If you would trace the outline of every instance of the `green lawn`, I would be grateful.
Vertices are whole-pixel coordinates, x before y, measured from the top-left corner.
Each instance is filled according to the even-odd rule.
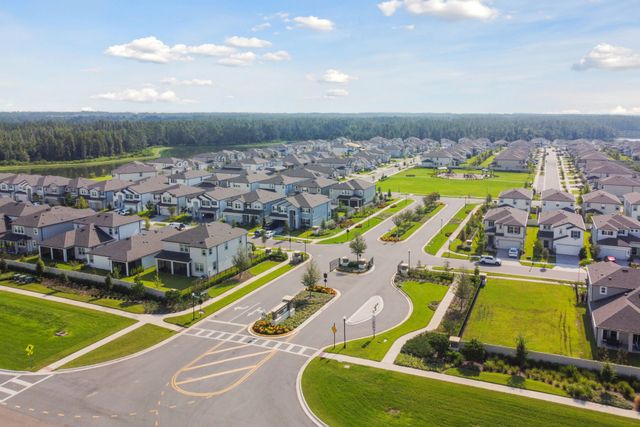
[[[469,204],[461,208],[447,224],[443,226],[442,230],[431,239],[425,247],[424,251],[434,256],[442,246],[446,243],[449,238],[453,239],[453,234],[463,220],[478,204]]]
[[[67,292],[60,292],[47,287],[38,283],[34,283],[19,285],[11,281],[1,281],[1,285],[10,287],[68,299],[97,305],[121,310],[132,313],[139,314],[145,313],[143,304],[139,303],[116,299],[104,298],[99,298],[89,295]]]
[[[317,244],[336,244],[345,243],[350,241],[355,238],[356,235],[365,233],[383,221],[377,217],[373,217],[363,222],[359,228],[351,227],[349,233],[345,233],[327,240],[318,241]]]
[[[153,289],[157,289],[162,291],[166,291],[172,289],[183,290],[193,285],[197,279],[193,277],[189,277],[161,272],[158,274],[162,285],[158,287],[155,282],[156,270],[155,266],[145,270],[140,274],[140,278],[144,286]],[[135,275],[127,277],[122,280],[132,283],[135,281]]]
[[[61,367],[61,369],[73,368],[101,363],[130,355],[138,352],[154,345],[172,336],[175,332],[165,328],[150,324],[146,324],[78,358],[73,360]]]
[[[403,234],[399,236],[399,240],[402,241],[406,240],[431,218],[444,208],[445,204],[441,203],[434,208],[435,209],[422,217],[421,221],[411,221],[411,225]],[[398,227],[394,227],[394,228],[385,234],[384,236],[395,236]]]
[[[194,320],[192,313],[185,314],[164,319],[166,322],[184,327],[188,327],[196,323],[210,315],[232,303],[253,291],[263,286],[296,267],[290,264],[286,264],[246,286],[215,302],[203,308],[204,315],[196,315]],[[235,283],[217,294],[218,295],[231,288],[239,283]]]
[[[534,425],[552,427],[583,426],[637,426],[638,422],[630,419],[533,399],[430,379],[416,376],[356,365],[350,365],[325,359],[315,358],[305,370],[302,379],[302,387],[305,399],[314,413],[330,426],[530,426]]]
[[[488,179],[469,180],[440,178],[433,176],[433,170],[428,168],[413,168],[401,172],[377,183],[383,191],[392,190],[390,191],[417,194],[427,194],[436,191],[445,196],[469,196],[484,197],[488,194],[497,197],[502,190],[521,187],[530,179],[529,173],[507,172],[496,172],[496,176]],[[477,171],[469,171],[472,173]]]
[[[574,289],[570,286],[518,281],[514,280],[489,278],[487,286],[482,288],[464,333],[464,339],[477,338],[486,343],[514,347],[516,338],[521,332],[525,337],[530,350],[590,359],[593,355],[587,332],[587,316],[585,307],[576,306]]]
[[[30,344],[34,345],[33,369],[37,370],[110,335],[134,323],[134,320],[100,312],[26,296],[0,291],[0,311],[2,319],[2,328],[0,328],[0,368],[16,370],[30,370],[30,364],[24,349]],[[67,331],[67,336],[55,336],[60,331]]]
[[[445,374],[496,384],[504,385],[522,389],[568,397],[568,394],[562,389],[541,381],[527,379],[517,375],[511,375],[494,372],[483,372],[461,368],[450,368],[444,372]]]
[[[274,267],[280,263],[281,262],[270,260],[266,260],[254,266],[249,269],[249,273],[253,276],[256,276]]]
[[[389,349],[396,340],[407,333],[426,327],[433,316],[434,311],[429,308],[429,304],[435,301],[440,302],[448,290],[447,286],[429,283],[411,282],[403,282],[402,288],[412,301],[413,305],[413,310],[410,317],[402,324],[384,333],[377,334],[375,340],[370,337],[360,339],[348,342],[346,350],[341,344],[337,344],[335,350],[330,347],[325,351],[380,361],[381,361]]]
[[[537,240],[537,236],[539,228],[535,226],[527,226],[526,231],[524,250],[521,257],[524,260],[532,260],[533,258],[534,245]]]

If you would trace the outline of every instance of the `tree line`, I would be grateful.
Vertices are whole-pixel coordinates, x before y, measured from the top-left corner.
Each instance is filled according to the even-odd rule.
[[[364,140],[379,136],[387,138],[405,138],[409,137],[456,140],[463,137],[513,140],[540,137],[551,139],[561,138],[566,139],[586,138],[607,140],[620,135],[640,133],[640,117],[555,115],[492,115],[410,114],[384,115],[362,114],[151,114],[106,113],[0,113],[0,162],[61,161],[87,159],[138,152],[150,146],[211,146],[211,150],[274,141],[295,141],[344,137],[354,140]]]

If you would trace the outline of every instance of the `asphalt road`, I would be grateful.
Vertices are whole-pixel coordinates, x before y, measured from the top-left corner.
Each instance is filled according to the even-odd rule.
[[[540,191],[551,189],[555,189],[562,190],[560,179],[559,170],[559,162],[555,151],[548,148],[546,150],[547,154],[545,164],[545,173],[543,177],[543,186]]]
[[[338,290],[341,294],[293,335],[278,339],[265,339],[251,335],[248,329],[253,322],[280,302],[285,295],[294,295],[302,289],[300,281],[304,268],[297,269],[185,331],[161,347],[134,358],[102,367],[56,374],[6,400],[0,409],[16,412],[10,417],[2,417],[2,426],[38,425],[36,419],[46,425],[145,426],[199,426],[216,424],[228,426],[271,425],[301,426],[313,425],[298,402],[296,390],[296,377],[301,367],[316,351],[333,343],[332,324],[336,323],[338,343],[343,337],[342,321],[356,312],[373,296],[382,297],[383,305],[376,318],[377,331],[382,331],[401,323],[409,313],[409,305],[405,297],[392,286],[391,280],[399,262],[407,259],[409,250],[413,266],[418,260],[427,265],[441,265],[446,261],[423,253],[423,246],[440,230],[441,218],[444,225],[464,204],[464,199],[446,198],[447,206],[403,243],[384,243],[377,238],[394,226],[389,218],[365,235],[368,246],[365,257],[374,257],[375,268],[362,276],[329,272],[328,285]],[[308,244],[307,249],[322,271],[328,271],[329,262],[341,256],[352,256],[347,245]],[[557,269],[541,272],[506,262],[501,268],[484,268],[508,273],[576,280],[577,269]],[[371,335],[371,322],[347,326],[347,339]],[[451,259],[451,267],[474,268],[468,261]],[[272,242],[288,248],[289,242]],[[293,248],[302,249],[304,244],[293,243]]]

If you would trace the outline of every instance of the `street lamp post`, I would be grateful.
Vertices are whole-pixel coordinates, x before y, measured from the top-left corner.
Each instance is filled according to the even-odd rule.
[[[411,268],[411,250],[408,250],[408,267],[410,271]]]
[[[346,348],[346,316],[343,316],[343,348]]]

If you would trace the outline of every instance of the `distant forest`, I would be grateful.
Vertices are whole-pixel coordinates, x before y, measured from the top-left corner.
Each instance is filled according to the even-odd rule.
[[[584,138],[608,140],[618,136],[640,136],[640,117],[593,115],[461,115],[437,114],[179,114],[62,113],[44,113],[0,113],[0,162],[5,164],[15,162],[80,160],[138,152],[150,146],[211,146],[211,150],[274,141],[294,141],[343,137],[358,141],[378,136],[388,138],[406,138],[410,137],[457,140],[462,137],[515,140],[542,137],[549,139],[563,138],[567,139]]]

